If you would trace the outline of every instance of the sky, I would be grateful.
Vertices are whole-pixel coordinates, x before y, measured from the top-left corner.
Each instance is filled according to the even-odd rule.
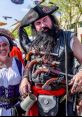
[[[15,19],[19,20],[20,21],[25,15],[29,10],[31,7],[34,7],[34,5],[33,1],[36,1],[34,0],[24,0],[24,4],[19,5],[17,4],[12,3],[11,0],[0,0],[0,22],[4,22],[8,24],[4,26],[0,26],[0,28],[4,28],[9,30],[13,30],[14,28],[14,26],[12,26],[15,22],[16,24],[16,20]],[[8,18],[6,21],[3,17],[4,16],[8,16],[13,18]],[[45,0],[48,2],[49,2],[49,0]]]
[[[15,23],[16,23],[15,19],[20,20],[24,17],[24,16],[29,10],[33,5],[33,4],[32,0],[24,0],[24,4],[20,5],[12,3],[11,0],[0,0],[0,21],[5,22],[8,24],[4,26],[1,26],[0,28],[5,28],[10,30],[14,28],[11,26],[11,25]],[[6,20],[2,17],[5,16],[6,16],[13,17]]]

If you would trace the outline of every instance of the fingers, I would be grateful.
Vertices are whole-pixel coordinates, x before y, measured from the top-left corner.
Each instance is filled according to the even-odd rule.
[[[76,88],[78,84],[77,82],[79,81],[75,78],[77,77],[75,75],[69,84],[70,85],[72,85],[71,93],[74,93],[76,90]]]
[[[77,106],[77,114],[79,117],[81,113],[80,110],[80,106]]]
[[[82,84],[79,84],[79,82],[77,83],[78,82],[74,82],[73,87],[72,85],[71,93],[82,92]]]
[[[72,93],[73,93],[77,92],[78,88],[77,90],[78,83],[76,82],[75,81],[72,87],[71,92]]]
[[[31,93],[31,86],[28,80],[26,79],[28,78],[23,78],[23,80],[21,82],[19,89],[20,95],[25,97],[26,96],[27,96],[30,91]]]
[[[31,93],[31,86],[29,82],[27,83],[24,85],[25,84],[21,84],[19,89],[20,95],[23,97],[21,98],[25,98],[28,94],[29,93]]]
[[[78,116],[82,116],[82,101],[81,99],[77,106],[77,112]]]
[[[28,90],[27,86],[22,86],[19,88],[20,94],[21,96],[26,95],[28,91]]]
[[[73,85],[74,81],[75,81],[75,77],[73,77],[70,82],[69,85]]]
[[[78,84],[80,86],[82,86],[82,80],[80,80]]]
[[[71,91],[71,93],[74,93],[82,91],[82,74],[81,76],[79,72],[78,74],[76,74],[70,84],[72,84],[73,85]]]
[[[28,83],[28,92],[31,93],[32,92],[30,83]]]
[[[22,90],[22,94],[21,95],[23,99],[27,97],[29,93],[33,92],[31,90],[31,86],[29,85],[27,85],[23,87]]]

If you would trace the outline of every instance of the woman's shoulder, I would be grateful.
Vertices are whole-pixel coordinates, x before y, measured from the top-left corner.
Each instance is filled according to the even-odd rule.
[[[23,65],[21,61],[16,57],[14,57],[13,60],[15,61],[18,68],[20,74],[22,74]]]
[[[20,64],[18,65],[22,65],[22,63],[17,57],[13,57],[13,62],[16,62],[17,65]]]

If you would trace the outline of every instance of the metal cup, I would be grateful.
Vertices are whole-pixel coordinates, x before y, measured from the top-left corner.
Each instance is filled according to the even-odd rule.
[[[20,105],[23,110],[28,112],[33,105],[37,100],[37,97],[33,94],[29,93],[31,94],[27,94],[29,95],[20,103]]]

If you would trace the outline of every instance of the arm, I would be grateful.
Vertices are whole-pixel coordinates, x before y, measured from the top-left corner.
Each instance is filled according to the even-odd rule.
[[[25,68],[22,80],[19,88],[20,94],[24,97],[26,97],[29,91],[30,93],[31,91],[31,85],[29,81],[28,80],[27,72],[27,68]]]
[[[73,78],[71,81],[70,85],[73,85],[71,91],[73,93],[77,92],[81,92],[82,90],[81,85],[82,87],[82,71],[80,70]],[[79,40],[78,40],[76,36],[73,37],[74,41],[73,39],[72,50],[75,57],[76,57],[80,64],[82,64],[82,45]]]
[[[76,57],[80,64],[82,64],[82,45],[76,36],[74,36],[74,39],[72,49],[74,56]]]
[[[71,81],[70,85],[72,85],[71,93],[82,92],[82,67],[81,70],[79,70],[79,72],[73,78]],[[82,45],[79,40],[77,39],[77,37],[74,36],[73,44],[71,49],[72,49],[74,56],[76,57],[80,64],[82,64]],[[81,96],[80,96],[80,93],[78,98],[78,104],[77,104],[77,114],[80,116],[82,114],[82,93]],[[81,98],[80,97],[81,97]]]

